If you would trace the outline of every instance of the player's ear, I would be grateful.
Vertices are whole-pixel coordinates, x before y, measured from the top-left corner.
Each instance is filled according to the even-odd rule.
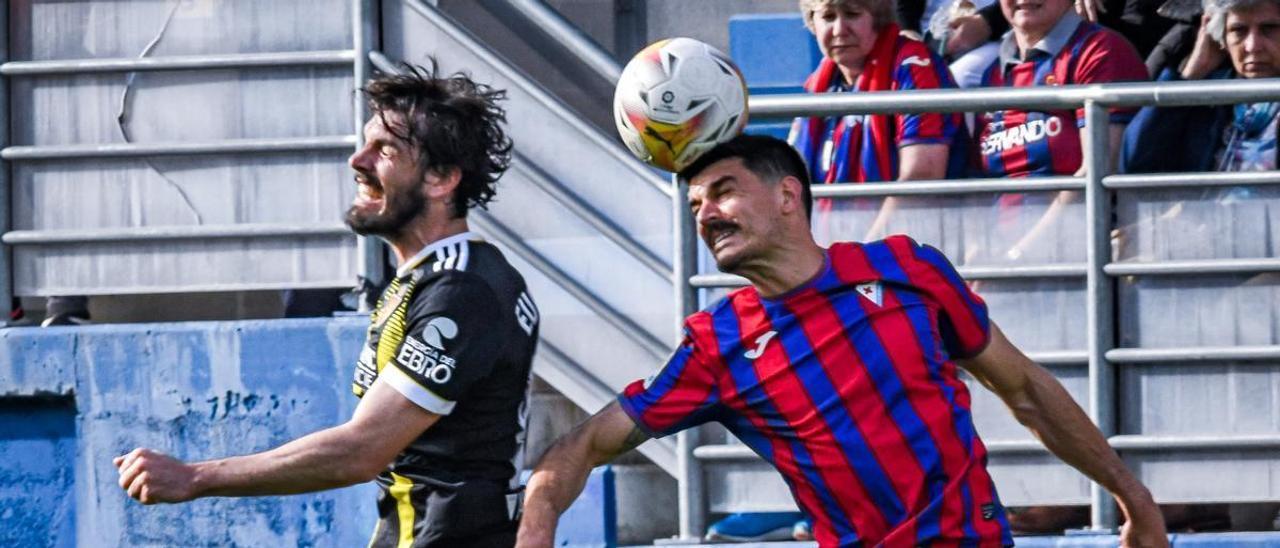
[[[424,175],[425,191],[428,198],[434,200],[445,200],[453,193],[460,183],[461,177],[461,170],[456,166],[449,166],[436,169],[427,169]]]
[[[804,215],[803,192],[803,183],[797,178],[793,176],[785,176],[778,181],[779,193],[781,201],[781,212],[785,214],[797,214]]]

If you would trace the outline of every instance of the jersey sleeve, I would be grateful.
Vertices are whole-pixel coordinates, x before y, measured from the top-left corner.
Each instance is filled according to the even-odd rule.
[[[942,252],[931,246],[919,244],[903,235],[891,243],[899,257],[907,257],[906,265],[912,284],[922,291],[938,308],[938,326],[943,343],[951,358],[967,358],[975,356],[985,349],[990,337],[990,323],[986,303],[969,288],[951,263]]]
[[[719,405],[719,393],[715,375],[709,366],[709,357],[700,351],[692,330],[687,322],[684,340],[659,371],[647,379],[634,381],[624,389],[618,398],[622,408],[642,430],[653,437],[662,437],[712,420]]]
[[[1081,84],[1096,84],[1145,81],[1149,79],[1145,64],[1132,44],[1118,33],[1105,29],[1094,34],[1081,49],[1075,67],[1075,72],[1072,76],[1072,83]],[[1116,124],[1126,124],[1131,121],[1139,109],[1138,107],[1109,108],[1109,122]],[[1077,111],[1077,125],[1081,128],[1085,127],[1085,112],[1082,106]]]
[[[478,279],[459,272],[448,272],[416,294],[408,309],[405,336],[394,357],[379,376],[407,398],[428,411],[447,416],[473,386],[492,371],[503,343],[501,339],[499,302],[491,289]]]
[[[945,63],[921,43],[911,40],[904,40],[902,50],[897,56],[898,66],[894,69],[895,90],[937,89],[956,88],[955,83]],[[949,144],[962,123],[961,115],[954,113],[916,113],[895,115],[897,146],[915,144]]]

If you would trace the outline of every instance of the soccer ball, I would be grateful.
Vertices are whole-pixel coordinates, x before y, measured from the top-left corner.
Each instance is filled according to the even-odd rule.
[[[691,38],[674,38],[654,43],[639,52],[624,68],[616,88],[614,100],[614,116],[621,139],[630,151],[641,160],[668,171],[677,172],[691,164],[698,156],[741,133],[747,122],[746,85],[741,73],[728,57],[713,47]]]

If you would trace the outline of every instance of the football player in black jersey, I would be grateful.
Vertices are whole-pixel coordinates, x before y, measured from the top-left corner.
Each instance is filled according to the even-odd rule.
[[[407,67],[403,74],[375,77],[363,91],[374,113],[364,128],[365,143],[350,159],[358,189],[345,221],[356,233],[382,236],[394,252],[400,266],[373,313],[367,341],[355,368],[353,390],[362,399],[350,421],[257,454],[189,464],[142,447],[115,459],[121,487],[143,504],[185,501],[200,497],[290,494],[341,487],[374,479],[379,486],[379,519],[370,546],[512,546],[518,505],[513,480],[520,466],[526,398],[539,315],[520,274],[508,264],[497,248],[468,231],[467,210],[484,205],[494,196],[496,182],[510,162],[511,144],[503,129],[502,92],[474,82],[462,74],[442,76],[433,68]]]

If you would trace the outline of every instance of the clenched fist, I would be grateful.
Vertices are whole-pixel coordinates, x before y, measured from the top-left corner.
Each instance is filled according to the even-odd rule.
[[[146,448],[138,448],[126,454],[112,459],[119,472],[119,485],[132,498],[144,504],[185,502],[195,497],[194,481],[195,473],[191,466],[170,456]]]

